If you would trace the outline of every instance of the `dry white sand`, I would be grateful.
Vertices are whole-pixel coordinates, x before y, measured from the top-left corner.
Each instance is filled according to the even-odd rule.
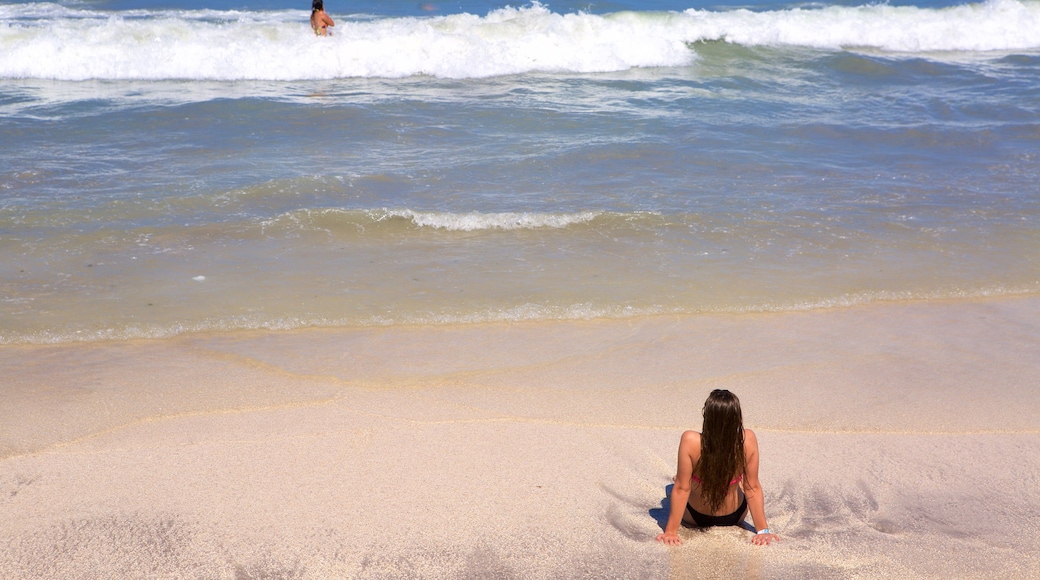
[[[896,304],[803,313],[649,318],[615,321],[342,330],[193,336],[161,341],[0,348],[0,578],[660,577],[775,578],[1019,578],[1040,576],[1040,298],[1014,300]],[[734,528],[682,532],[687,543],[675,549],[657,543],[680,432],[700,425],[700,406],[712,388],[730,388],[742,398],[746,424],[760,435],[767,515],[783,542],[765,548],[750,545],[748,533]]]

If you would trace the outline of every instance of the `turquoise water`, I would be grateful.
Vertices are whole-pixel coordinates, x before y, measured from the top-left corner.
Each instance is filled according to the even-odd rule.
[[[0,4],[0,343],[167,336],[187,331],[346,325],[415,324],[817,308],[881,300],[1037,294],[1040,282],[1040,2],[1001,0],[975,4],[726,3],[636,2],[546,4],[367,2],[325,6],[338,25],[329,39],[310,34],[305,6],[287,3],[91,2]]]

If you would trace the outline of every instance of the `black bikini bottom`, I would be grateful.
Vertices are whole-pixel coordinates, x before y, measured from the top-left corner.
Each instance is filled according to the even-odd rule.
[[[748,507],[746,497],[743,497],[741,505],[731,514],[719,516],[706,515],[696,511],[688,503],[686,509],[698,527],[725,526],[739,525],[743,520]]]

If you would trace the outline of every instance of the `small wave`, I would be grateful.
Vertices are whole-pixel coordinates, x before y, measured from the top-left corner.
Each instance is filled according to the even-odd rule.
[[[332,38],[316,38],[309,32],[306,11],[146,11],[100,12],[39,3],[0,6],[0,78],[148,80],[309,80],[360,77],[396,78],[419,75],[449,78],[475,78],[535,72],[584,73],[620,71],[634,68],[686,66],[698,58],[688,45],[704,41],[721,41],[750,46],[788,46],[833,49],[864,47],[895,52],[1040,50],[1040,3],[1020,0],[990,0],[986,2],[938,9],[881,5],[753,11],[622,12],[602,15],[581,13],[559,14],[538,3],[520,8],[503,8],[482,16],[463,14],[418,18],[342,18]]]
[[[260,224],[262,231],[269,232],[279,229],[297,231],[324,231],[330,233],[376,233],[382,225],[384,231],[395,231],[402,227],[438,230],[449,232],[465,232],[552,229],[557,229],[586,224],[611,214],[599,211],[586,211],[570,213],[504,212],[498,213],[421,211],[406,209],[386,209],[354,210],[327,208],[295,210],[264,221]]]
[[[460,213],[444,212],[421,212],[409,210],[383,210],[378,212],[370,212],[370,216],[377,221],[396,218],[402,218],[410,221],[417,226],[453,231],[508,230],[550,228],[564,228],[571,225],[589,223],[603,213],[591,211],[564,214],[520,212],[483,213],[477,212]]]

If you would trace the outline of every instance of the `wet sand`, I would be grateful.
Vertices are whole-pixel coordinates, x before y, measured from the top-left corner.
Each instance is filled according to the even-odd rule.
[[[799,313],[640,318],[631,320],[194,335],[159,341],[0,347],[0,577],[33,578],[154,577],[169,578],[485,577],[1014,578],[1040,575],[1040,298],[896,304]],[[684,530],[685,545],[670,549],[653,541],[663,522],[680,431],[699,427],[699,408],[712,388],[731,388],[743,401],[745,421],[760,436],[767,514],[782,543],[764,548],[750,546],[748,533],[736,529]]]

